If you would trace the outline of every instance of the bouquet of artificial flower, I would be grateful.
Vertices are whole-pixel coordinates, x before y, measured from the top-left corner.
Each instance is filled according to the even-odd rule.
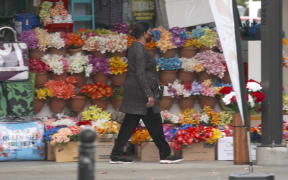
[[[91,121],[106,120],[106,121],[111,120],[111,113],[106,111],[104,111],[100,108],[99,108],[96,106],[89,106],[87,110],[86,110],[81,113],[82,119],[82,121]]]
[[[48,47],[52,48],[51,47],[58,49],[64,48],[66,46],[65,39],[64,41],[62,33],[58,32],[54,32],[56,33],[51,33],[50,36],[50,44],[49,42]]]
[[[128,59],[125,57],[111,57],[109,60],[109,64],[110,74],[115,75],[120,74],[124,74],[122,73],[127,72],[128,68]]]
[[[82,87],[81,92],[81,93],[85,94],[91,98],[92,99],[97,99],[108,98],[112,96],[113,96],[112,89],[112,87],[108,85],[106,85],[100,82],[95,83],[97,84],[88,84]]]
[[[217,47],[216,36],[216,32],[210,29],[204,29],[204,35],[202,36],[198,39],[199,43],[200,43],[205,46],[211,48],[215,47],[216,45]]]
[[[167,50],[177,48],[174,44],[173,41],[173,34],[161,26],[152,31],[152,33],[154,37],[154,41],[156,42],[156,45],[164,54]]]
[[[93,124],[94,128],[98,134],[102,135],[105,134],[116,134],[118,133],[120,128],[120,124],[115,121],[99,120],[97,121]]]
[[[107,75],[110,74],[109,63],[109,59],[107,58],[99,58],[95,57],[92,55],[88,55],[89,60],[89,64],[91,64],[93,69],[92,68],[92,73],[95,74],[98,72],[102,72]]]
[[[151,137],[147,129],[143,128],[137,128],[133,134],[131,138],[131,143],[134,144],[140,144],[147,141],[151,141]]]
[[[179,47],[183,47],[187,40],[190,39],[189,35],[185,28],[173,27],[170,31],[172,34],[172,40],[174,45],[179,48]]]
[[[197,60],[194,58],[180,58],[180,60],[182,63],[182,68],[184,71],[188,71],[192,72],[197,71],[195,72],[199,71],[197,72],[201,71],[200,72],[204,70],[204,68],[201,63]],[[199,68],[200,66],[200,70]],[[202,66],[203,68],[201,68]]]
[[[37,27],[37,28],[34,29],[36,36],[38,40],[38,46],[39,50],[44,51],[45,51],[50,43],[51,39],[50,38],[49,32],[48,34],[47,30],[41,29]]]
[[[29,49],[37,49],[38,47],[38,39],[34,30],[27,30],[29,31],[25,31],[21,32],[21,33],[18,38],[19,41],[26,43]]]
[[[262,88],[261,83],[258,82],[254,80],[250,80],[248,81],[247,81],[245,86],[246,90],[246,99],[250,113],[253,113],[261,111],[260,104],[264,101],[265,97],[264,93],[262,92]],[[223,108],[228,111],[239,112],[236,99],[236,94],[233,90],[232,87],[223,87],[219,92],[222,99],[223,104]]]
[[[196,40],[200,39],[205,33],[205,30],[210,28],[207,27],[206,25],[205,27],[193,29],[191,35],[192,38]]]
[[[106,46],[108,50],[108,52],[112,53],[119,52],[123,52],[127,50],[128,44],[128,35],[120,33],[121,34],[109,34],[107,38],[108,38],[107,43],[106,41]]]
[[[45,62],[44,62],[38,59],[30,59],[29,62],[29,69],[34,73],[49,72],[50,70],[49,64],[48,66]]]
[[[76,82],[76,81],[74,77],[67,77],[65,81],[61,80],[60,81],[50,80],[45,84],[45,86],[51,94],[51,97],[56,97],[61,99],[65,99],[66,100],[71,98],[75,96],[75,86],[72,84]]]
[[[212,84],[211,79],[208,79],[201,83],[202,88],[201,93],[202,96],[215,97],[215,95],[216,95],[218,91],[217,92],[217,88],[215,88]]]
[[[178,80],[175,80],[172,84],[170,83],[169,82],[168,86],[164,86],[163,96],[169,96],[175,98],[177,98],[181,96],[185,97],[189,97],[191,95],[189,91],[188,91],[184,88],[184,84],[183,86]]]
[[[114,24],[112,30],[114,32],[116,32],[120,34],[120,33],[125,34],[129,34],[130,29],[129,28],[128,24],[124,23],[117,23],[119,24]]]
[[[64,73],[67,69],[68,71],[69,66],[67,61],[63,56],[57,55],[52,55],[46,54],[48,55],[43,56],[41,60],[47,64],[50,68],[50,70],[54,73],[59,75]]]
[[[157,59],[157,63],[160,70],[177,70],[181,69],[182,65],[182,63],[178,57],[170,58],[167,59],[162,57],[162,58]]]
[[[89,64],[89,61],[88,56],[82,55],[81,53],[77,53],[77,54],[68,57],[68,66],[69,66],[68,70],[71,74],[80,73],[84,72],[86,77],[89,77],[93,69],[93,68],[92,64]]]
[[[41,89],[37,89],[36,92],[36,97],[41,100],[46,100],[48,96],[49,97],[52,97],[52,95],[50,91],[46,88],[39,88]]]
[[[201,113],[196,111],[197,110],[191,109],[187,109],[185,110],[182,112],[181,112],[180,116],[182,117],[180,122],[182,125],[187,124],[200,124],[201,118],[200,120],[201,116]]]
[[[78,48],[82,48],[83,44],[84,46],[84,42],[81,37],[81,36],[75,33],[69,33],[68,36],[68,42],[69,48],[74,48],[74,49]]]
[[[102,53],[103,54],[107,52],[108,52],[108,47],[106,46],[108,42],[108,35],[98,35],[96,36],[91,36],[86,39],[84,43],[83,50],[92,51],[98,51]]]
[[[223,64],[225,61],[223,54],[217,53],[210,50],[201,53],[195,54],[197,55],[193,57],[200,62],[206,70],[207,73],[210,74],[217,76],[220,78],[222,78],[224,77],[224,73],[226,70],[224,65]]]

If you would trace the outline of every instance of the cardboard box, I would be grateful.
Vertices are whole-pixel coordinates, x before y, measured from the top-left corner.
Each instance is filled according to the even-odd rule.
[[[217,160],[234,160],[233,142],[233,137],[223,137],[225,138],[221,138],[218,140],[217,149]],[[251,144],[251,152],[252,160],[256,160],[256,154],[257,144]]]
[[[158,161],[160,160],[160,156],[159,151],[154,142],[145,142],[136,146],[136,149],[137,159],[141,161]]]
[[[56,148],[49,143],[46,143],[46,160],[51,161],[55,161],[55,150],[54,152],[55,149]]]
[[[110,142],[96,142],[96,146],[95,161],[98,162],[103,162],[107,161],[107,163],[110,159],[110,155],[112,151],[114,145],[114,141]]]
[[[70,142],[66,144],[62,144],[58,146],[55,146],[55,156],[56,162],[77,162],[79,158],[78,151],[78,142]]]
[[[185,161],[198,160],[198,161],[203,160],[215,160],[215,145],[213,145],[202,143],[195,143],[191,145],[184,148],[183,147],[182,154]]]

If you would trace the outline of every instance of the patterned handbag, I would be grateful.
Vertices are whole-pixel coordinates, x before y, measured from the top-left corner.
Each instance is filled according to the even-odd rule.
[[[10,27],[2,27],[1,29],[0,27],[0,32],[5,29],[11,30],[14,34],[15,42],[0,42],[0,81],[12,81],[27,80],[29,77],[29,64],[28,49],[26,44],[24,43],[17,42],[17,38],[15,30]]]
[[[0,117],[4,117],[7,116],[7,102],[6,98],[4,94],[4,90],[2,86],[2,83],[0,83]]]

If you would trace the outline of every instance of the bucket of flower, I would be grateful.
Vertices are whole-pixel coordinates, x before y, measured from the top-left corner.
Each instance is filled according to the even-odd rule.
[[[128,59],[125,57],[111,57],[109,60],[109,66],[111,77],[111,81],[112,85],[119,86],[123,85],[126,79],[126,75],[128,68]]]
[[[59,113],[62,112],[65,107],[66,103],[66,99],[67,100],[75,96],[75,86],[73,85],[76,81],[74,77],[70,76],[65,79],[65,81],[61,80],[60,81],[50,80],[45,84],[45,86],[51,94],[51,97],[49,106],[51,111],[55,113]]]
[[[35,86],[38,88],[44,87],[45,83],[48,81],[49,77],[48,73],[50,70],[50,69],[49,65],[48,65],[39,59],[30,59],[29,61],[29,65],[30,71],[31,71],[36,74],[35,81]]]
[[[82,49],[83,44],[84,46],[84,42],[80,35],[76,33],[75,33],[72,32],[67,35],[68,37],[67,36],[68,42],[68,51],[70,56],[72,56],[79,53],[83,55],[85,55],[84,51]]]
[[[210,106],[211,108],[215,108],[216,104],[216,97],[215,97],[217,92],[217,88],[212,85],[212,83],[211,79],[208,79],[201,83],[201,95],[198,97],[199,103],[202,109],[206,106]]]
[[[67,59],[60,55],[52,55],[48,54],[44,56],[40,59],[44,62],[50,67],[51,77],[52,80],[65,80],[67,76],[68,64]]]
[[[47,88],[43,87],[44,88],[37,89],[36,92],[36,97],[35,95],[34,100],[33,109],[35,114],[39,113],[41,111],[45,104],[47,100],[47,97],[51,97],[51,93]]]
[[[106,84],[108,79],[108,75],[110,74],[109,64],[109,60],[108,58],[96,57],[95,56],[90,54],[91,55],[88,55],[89,60],[89,64],[93,65],[92,66],[92,75],[91,75],[94,82],[95,83],[100,82],[104,84]]]
[[[160,82],[164,85],[169,85],[167,84],[172,83],[176,80],[177,76],[177,72],[180,68],[181,70],[182,63],[177,56],[172,58],[167,58],[169,59],[163,58],[161,58],[157,59],[157,64],[160,71]]]
[[[108,85],[106,85],[100,82],[98,82],[94,84],[88,84],[82,87],[81,91],[80,91],[81,93],[86,95],[86,96],[90,97],[92,106],[93,105],[95,105],[103,109],[104,110],[106,110],[109,102],[108,98],[112,97],[113,96],[112,87]]]

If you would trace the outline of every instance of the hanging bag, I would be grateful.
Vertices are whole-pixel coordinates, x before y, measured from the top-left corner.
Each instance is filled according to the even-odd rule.
[[[5,29],[6,30],[11,30],[14,34],[14,42],[6,42],[0,41],[0,81],[14,81],[27,80],[29,77],[29,66],[28,49],[26,44],[17,41],[16,31],[13,28],[9,27],[0,27],[0,32]]]

